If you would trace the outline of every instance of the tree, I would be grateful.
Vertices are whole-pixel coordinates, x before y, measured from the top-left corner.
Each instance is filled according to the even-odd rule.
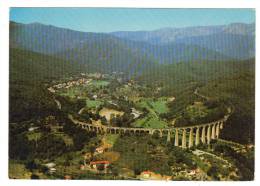
[[[118,167],[114,165],[110,165],[110,168],[114,177],[114,178],[118,176],[119,174],[119,168]]]
[[[134,170],[135,175],[140,175],[142,170],[138,167],[135,167]]]
[[[71,165],[71,160],[72,162],[73,158],[71,154],[66,154],[64,164],[65,168],[66,167]]]
[[[211,166],[207,173],[207,174],[213,178],[218,180],[219,179],[218,176],[218,167],[214,165],[212,166]]]
[[[10,158],[14,159],[25,160],[31,156],[32,156],[33,152],[32,150],[33,148],[32,144],[30,143],[25,135],[26,134],[17,134],[19,135],[12,134],[10,131],[9,146],[9,154]]]
[[[103,117],[105,116],[101,117],[101,124],[104,125],[108,125],[108,123],[105,117]]]
[[[54,158],[68,151],[68,150],[66,147],[66,145],[62,138],[56,136],[52,134],[49,135],[41,137],[38,143],[38,148],[36,148],[36,151],[35,156],[41,158]]]
[[[34,160],[31,160],[27,162],[25,166],[25,167],[31,171],[38,168],[38,166]]]
[[[31,177],[31,179],[39,179],[39,176],[35,174],[32,174]]]

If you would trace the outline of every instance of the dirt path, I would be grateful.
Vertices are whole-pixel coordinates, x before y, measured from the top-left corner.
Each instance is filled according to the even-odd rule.
[[[59,101],[56,99],[53,100],[56,102],[56,103],[59,110],[61,110],[61,105],[60,101]]]
[[[210,98],[206,96],[199,93],[198,92],[199,88],[197,87],[194,92],[195,96],[196,94],[197,96],[202,98],[206,100],[209,100]]]

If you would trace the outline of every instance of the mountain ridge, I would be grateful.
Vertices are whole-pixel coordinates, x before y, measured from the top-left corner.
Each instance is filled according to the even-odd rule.
[[[148,37],[143,37],[144,30],[137,38],[120,37],[115,33],[103,33],[85,32],[62,28],[51,25],[47,25],[40,23],[23,24],[10,21],[10,47],[23,49],[44,54],[52,55],[60,58],[93,67],[104,68],[109,68],[109,71],[126,71],[130,66],[130,71],[134,71],[138,69],[146,68],[145,65],[138,66],[142,63],[147,65],[151,65],[155,63],[162,64],[167,64],[191,61],[206,60],[228,60],[237,59],[242,60],[254,57],[255,53],[254,28],[254,23],[250,24],[235,23],[229,25],[203,26],[180,28],[167,28],[173,35],[168,37],[169,31],[164,32],[165,28],[153,31],[149,31]],[[220,34],[221,30],[226,30],[224,35]],[[152,38],[154,31],[156,37]],[[234,31],[236,34],[229,34]],[[173,37],[174,41],[170,42]],[[131,32],[123,32],[126,33],[133,33]],[[244,29],[239,30],[240,27]]]

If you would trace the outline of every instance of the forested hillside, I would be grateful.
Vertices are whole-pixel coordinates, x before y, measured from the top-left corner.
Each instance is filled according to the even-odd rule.
[[[241,67],[240,71],[229,76],[216,79],[211,81],[201,88],[201,93],[211,97],[233,107],[233,113],[228,121],[226,126],[222,134],[225,139],[236,141],[243,143],[253,143],[255,135],[255,125],[254,127],[255,119],[255,68],[254,59],[244,61],[244,65],[239,66]]]
[[[254,110],[255,106],[254,87],[255,68],[254,63],[255,59],[249,59],[251,60],[237,61],[220,61],[196,62],[182,63],[162,66],[159,68],[146,72],[141,76],[137,78],[140,81],[151,86],[156,85],[162,85],[161,95],[167,95],[176,96],[175,102],[171,104],[171,115],[179,115],[187,105],[192,103],[198,98],[194,93],[195,89],[198,88],[200,93],[210,98],[211,101],[233,107],[234,113],[230,119],[223,135],[224,138],[240,142],[247,143],[254,140]]]
[[[93,72],[100,71],[98,72],[109,73],[117,71],[118,72],[123,72],[126,74],[140,74],[143,70],[147,68],[154,67],[157,63],[153,56],[148,56],[143,52],[135,48],[128,45],[120,39],[108,36],[100,37],[94,40],[90,40],[83,43],[72,49],[69,49],[55,54],[55,56],[77,63],[84,64],[86,67],[86,71]]]
[[[44,84],[56,79],[69,76],[80,72],[81,67],[66,61],[57,58],[25,50],[11,48],[10,51],[10,106],[10,122],[14,122],[31,119],[37,117],[41,117],[48,114],[53,112],[53,109],[56,109],[56,106],[50,94],[47,90]]]

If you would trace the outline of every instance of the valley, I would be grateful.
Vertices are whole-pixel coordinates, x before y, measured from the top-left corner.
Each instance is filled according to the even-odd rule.
[[[123,32],[99,33],[83,32],[37,23],[27,24],[10,22],[10,63],[9,154],[9,177],[15,179],[46,179],[155,180],[186,180],[209,181],[254,180],[254,122],[255,90],[254,24],[235,24],[215,26],[162,29],[144,32]],[[218,38],[230,38],[221,42]]]

